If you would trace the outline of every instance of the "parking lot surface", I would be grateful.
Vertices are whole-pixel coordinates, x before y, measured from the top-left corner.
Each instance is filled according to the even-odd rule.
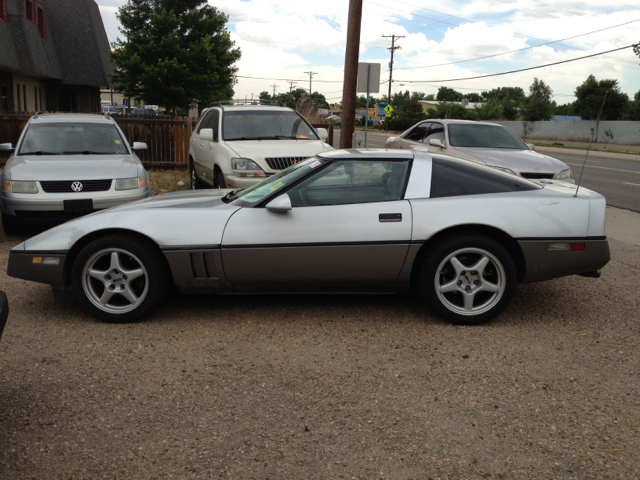
[[[195,478],[274,479],[304,478],[331,479],[638,478],[640,465],[640,247],[611,239],[612,258],[599,280],[574,276],[520,287],[512,304],[502,316],[480,327],[458,327],[440,321],[415,294],[392,295],[172,296],[162,308],[141,324],[106,325],[83,313],[73,294],[67,302],[54,300],[48,286],[6,277],[8,250],[23,238],[11,237],[0,244],[0,287],[8,293],[11,313],[0,347],[0,479]]]

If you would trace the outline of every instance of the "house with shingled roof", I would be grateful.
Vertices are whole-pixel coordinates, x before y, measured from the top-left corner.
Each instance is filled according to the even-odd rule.
[[[0,110],[17,112],[38,111],[53,111],[95,113],[100,112],[100,89],[109,87],[109,75],[114,68],[110,58],[110,47],[98,6],[94,0],[0,0]]]

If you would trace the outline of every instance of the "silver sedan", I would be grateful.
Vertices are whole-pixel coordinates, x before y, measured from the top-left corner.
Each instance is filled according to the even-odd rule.
[[[10,144],[0,144],[0,151],[13,151],[0,177],[0,206],[3,228],[7,234],[17,233],[22,227],[30,225],[54,225],[82,215],[148,197],[150,193],[147,173],[134,151],[146,149],[146,143],[136,143],[130,146],[114,120],[106,115],[60,114],[36,114],[29,120],[22,133],[15,148]]]
[[[437,119],[419,122],[398,137],[389,137],[384,145],[388,148],[400,149],[413,148],[423,148],[433,154],[443,154],[491,166],[505,172],[531,179],[554,179],[574,183],[571,169],[563,161],[535,152],[533,144],[526,144],[516,135],[507,128],[498,124],[461,120]]]
[[[477,324],[497,316],[509,305],[518,283],[539,281],[574,274],[595,276],[610,258],[605,232],[605,198],[594,192],[574,187],[551,180],[532,182],[488,167],[445,156],[433,156],[421,151],[344,150],[323,153],[294,165],[244,190],[191,191],[162,195],[66,223],[23,242],[10,251],[8,275],[52,285],[56,297],[64,298],[67,286],[72,285],[83,306],[96,317],[109,322],[125,322],[140,319],[160,303],[172,282],[182,293],[399,292],[415,288],[441,317],[458,324]]]

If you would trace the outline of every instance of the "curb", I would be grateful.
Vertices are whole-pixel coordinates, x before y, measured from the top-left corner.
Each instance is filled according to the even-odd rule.
[[[589,153],[590,156],[596,156],[606,158],[620,159],[636,161],[640,161],[640,155],[629,154],[613,152],[606,152],[595,150],[591,150]],[[587,151],[586,149],[582,150],[576,149],[560,148],[550,147],[536,146],[534,150],[538,152],[561,153],[584,157]]]

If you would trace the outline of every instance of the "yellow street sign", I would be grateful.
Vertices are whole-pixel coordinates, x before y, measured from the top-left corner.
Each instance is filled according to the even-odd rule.
[[[387,105],[384,109],[384,110],[386,113],[386,117],[390,117],[391,116],[391,112],[394,110],[392,106],[391,105]]]
[[[370,117],[375,115],[375,108],[369,108],[368,111],[368,116],[370,116]]]

